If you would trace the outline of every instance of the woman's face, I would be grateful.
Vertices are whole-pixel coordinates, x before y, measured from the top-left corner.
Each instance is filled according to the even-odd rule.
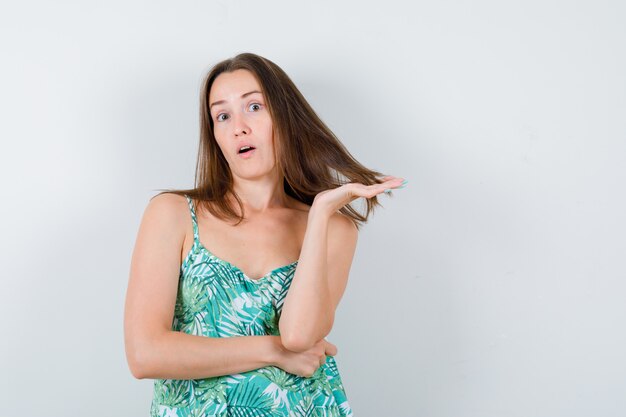
[[[214,80],[209,95],[210,115],[213,121],[215,138],[234,175],[245,178],[255,178],[266,174],[274,168],[275,164],[272,125],[272,121],[266,106],[266,102],[257,81],[250,71],[241,69],[230,73],[222,73]],[[255,148],[241,154],[240,150],[245,144]]]

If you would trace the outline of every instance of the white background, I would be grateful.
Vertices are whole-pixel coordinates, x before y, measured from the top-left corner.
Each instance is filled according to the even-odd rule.
[[[2,179],[0,408],[3,416],[148,416],[153,381],[133,379],[126,362],[123,337],[123,310],[131,254],[143,209],[158,189],[192,187],[198,140],[198,99],[201,77],[214,63],[242,52],[254,52],[272,60],[288,73],[310,103],[358,160],[374,169],[409,179],[407,187],[386,198],[361,233],[348,287],[329,340],[340,348],[336,358],[355,417],[614,417],[626,415],[625,249],[626,63],[626,7],[619,1],[361,1],[232,1],[3,2],[0,11],[0,110],[0,175]]]

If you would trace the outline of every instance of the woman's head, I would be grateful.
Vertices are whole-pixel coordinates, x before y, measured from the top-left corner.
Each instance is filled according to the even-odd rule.
[[[293,118],[303,104],[312,112],[295,85],[284,71],[271,61],[258,55],[250,53],[242,53],[232,58],[225,60],[215,65],[205,77],[200,97],[201,144],[209,150],[221,169],[231,158],[219,151],[224,149],[221,145],[227,142],[226,137],[233,137],[234,131],[245,126],[244,120],[265,120],[269,116],[272,133],[270,139],[272,143],[273,159],[279,178],[284,179],[284,148],[290,144],[283,144],[283,138],[293,144],[297,139],[294,130],[302,127],[302,123],[295,122]],[[222,113],[219,109],[212,109],[211,104],[220,99],[220,95],[229,95],[232,101],[228,104],[235,105],[241,122],[237,128],[232,123],[223,123],[224,115],[219,121],[215,118]],[[251,97],[263,100],[264,107],[254,114],[248,111],[249,118],[244,116],[242,104],[255,101],[235,95],[240,92],[242,94],[256,90],[261,92]],[[249,132],[239,131],[239,140]],[[263,151],[263,155],[267,161],[269,154]],[[257,149],[254,154],[260,154]],[[233,163],[230,168],[235,168]],[[225,174],[228,170],[222,170]]]
[[[231,72],[223,72],[215,78],[209,89],[207,103],[212,135],[229,167],[233,178],[255,179],[265,175],[270,175],[278,180],[282,180],[278,174],[276,167],[273,140],[273,123],[262,88],[253,73],[246,69],[237,69]],[[249,151],[241,151],[244,146],[249,146]]]
[[[204,78],[200,96],[200,143],[196,168],[195,189],[171,191],[180,194],[185,194],[205,202],[211,213],[222,218],[241,218],[228,203],[227,194],[231,194],[243,209],[240,199],[233,190],[233,176],[251,177],[275,173],[277,180],[282,181],[285,194],[310,205],[317,194],[349,182],[358,182],[366,185],[381,183],[382,174],[359,163],[318,116],[286,73],[277,65],[268,59],[252,53],[243,53],[215,64]],[[366,200],[366,212],[363,216],[349,204],[340,210],[358,224],[365,221],[378,202],[377,196]],[[239,144],[248,141],[259,148],[247,159],[237,153]],[[241,95],[256,90],[260,92],[245,97]],[[220,105],[211,105],[217,101],[225,101]]]

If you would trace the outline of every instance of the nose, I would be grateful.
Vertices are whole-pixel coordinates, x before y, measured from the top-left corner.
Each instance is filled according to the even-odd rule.
[[[234,120],[234,124],[235,134],[237,136],[239,136],[243,134],[247,134],[246,135],[250,133],[250,129],[245,122],[244,117],[245,116],[233,116]]]

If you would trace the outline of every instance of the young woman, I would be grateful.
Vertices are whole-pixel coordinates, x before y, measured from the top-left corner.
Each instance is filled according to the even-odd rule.
[[[194,189],[162,191],[151,199],[143,215],[131,261],[124,320],[126,356],[134,377],[155,379],[151,416],[353,416],[335,360],[337,347],[324,339],[332,329],[336,309],[345,290],[356,246],[359,227],[378,203],[377,194],[405,186],[401,178],[385,176],[358,163],[315,113],[287,75],[272,61],[248,52],[214,65],[205,78],[201,95],[201,136]],[[348,203],[364,196],[367,208],[364,216]]]

